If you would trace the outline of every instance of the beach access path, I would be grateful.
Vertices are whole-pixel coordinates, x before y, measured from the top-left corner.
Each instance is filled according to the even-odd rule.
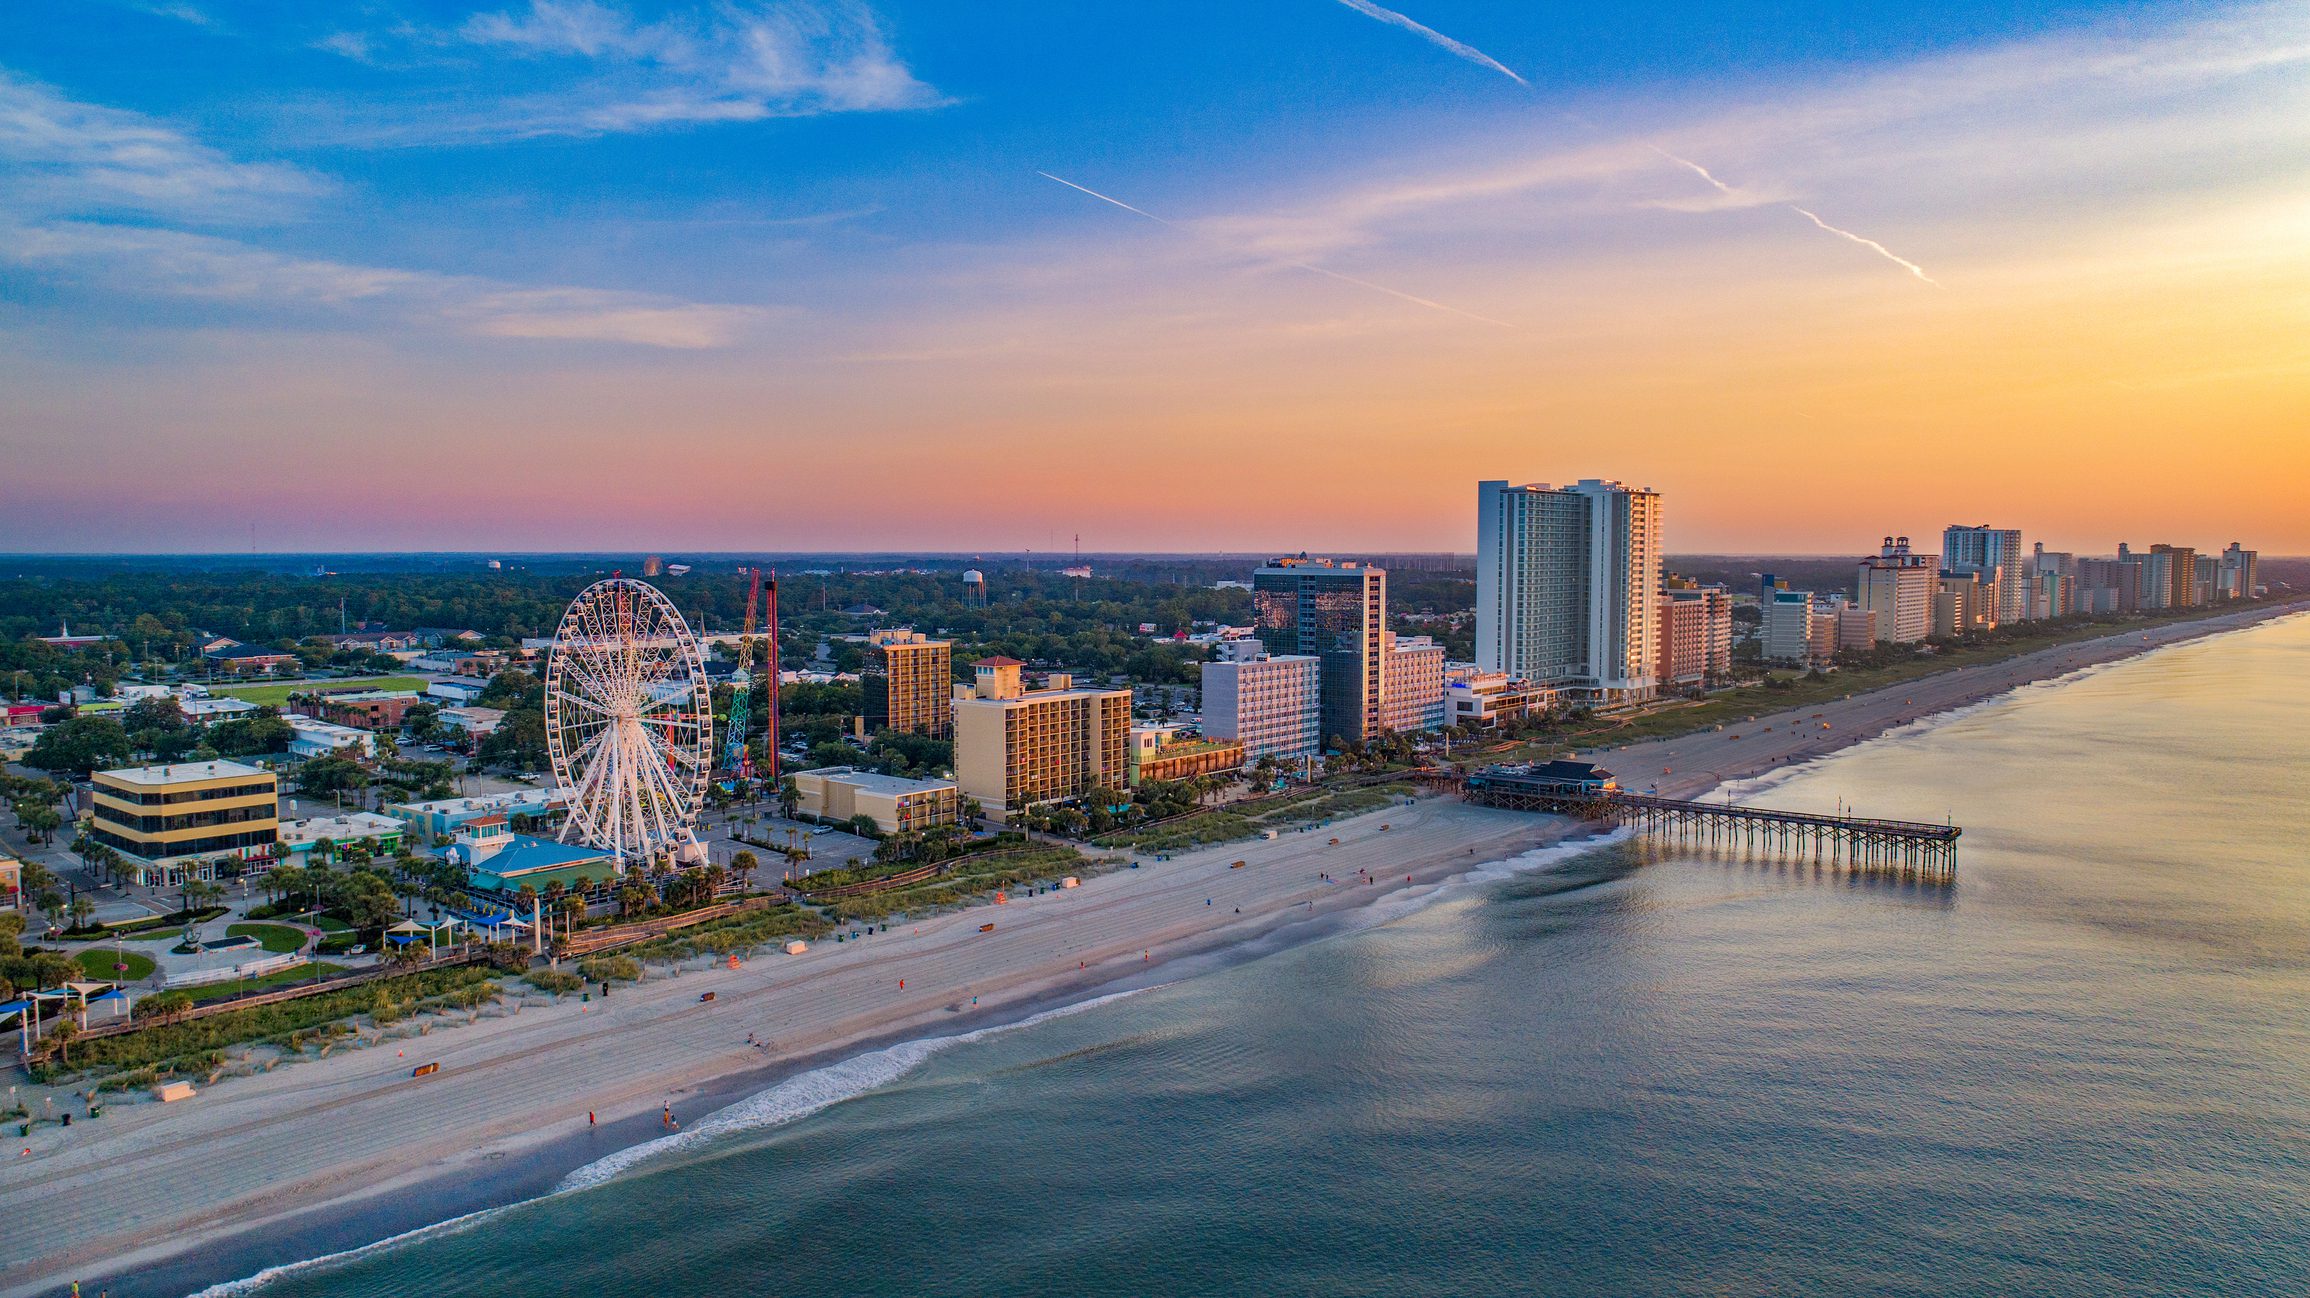
[[[711,1083],[883,1039],[949,1033],[1095,993],[1187,956],[1232,950],[1296,924],[1342,919],[1382,898],[1424,888],[1578,832],[1562,819],[1480,808],[1430,797],[1301,833],[1211,848],[1085,879],[1082,887],[944,914],[851,943],[818,942],[804,956],[758,955],[736,970],[718,967],[620,985],[608,1000],[528,997],[518,1012],[483,1011],[476,1021],[226,1080],[179,1104],[117,1104],[100,1121],[10,1142],[0,1183],[0,1220],[11,1224],[0,1253],[0,1297],[60,1292],[68,1280],[112,1275],[313,1214],[345,1211],[364,1197],[476,1177],[602,1120],[653,1118],[668,1100],[686,1123],[706,1112],[684,1103]],[[2295,611],[2258,609],[2070,644],[1715,730],[1599,754],[1626,786],[1683,796],[1815,758],[1932,713],[1970,705],[2028,683]],[[440,1072],[412,1079],[411,1069],[431,1062]]]

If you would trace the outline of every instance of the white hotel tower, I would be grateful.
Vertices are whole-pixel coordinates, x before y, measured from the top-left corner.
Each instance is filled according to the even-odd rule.
[[[1656,688],[1660,578],[1660,501],[1657,492],[1590,478],[1563,488],[1489,481],[1479,483],[1476,639],[1477,667],[1557,687],[1598,703],[1649,698]]]

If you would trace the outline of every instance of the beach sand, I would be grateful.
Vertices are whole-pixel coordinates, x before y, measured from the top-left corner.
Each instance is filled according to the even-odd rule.
[[[805,956],[757,955],[735,970],[716,966],[619,986],[607,1000],[529,997],[519,1010],[220,1082],[185,1103],[116,1105],[99,1121],[14,1142],[0,1189],[0,1296],[60,1293],[72,1279],[119,1294],[175,1293],[545,1191],[574,1167],[661,1134],[661,1105],[686,1124],[785,1075],[882,1043],[1000,1023],[1103,991],[1155,982],[1380,916],[1383,897],[1402,904],[1474,869],[1584,832],[1569,822],[1426,797],[1319,829],[1188,853],[1087,879],[1081,887],[911,922],[853,943],[816,942]],[[1915,720],[2092,665],[2274,616],[2262,609],[2061,647],[1698,735],[1637,745],[1600,756],[1626,786],[1683,796],[1799,763]]]

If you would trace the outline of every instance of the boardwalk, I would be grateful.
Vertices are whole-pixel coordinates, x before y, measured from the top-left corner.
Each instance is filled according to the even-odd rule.
[[[1629,826],[1640,833],[1715,848],[1739,848],[1846,866],[1863,872],[1893,872],[1938,881],[1954,880],[1960,827],[1842,815],[1828,815],[1669,798],[1628,792],[1597,781],[1563,780],[1512,768],[1488,768],[1467,777],[1462,792],[1468,801],[1484,806],[1572,815]]]

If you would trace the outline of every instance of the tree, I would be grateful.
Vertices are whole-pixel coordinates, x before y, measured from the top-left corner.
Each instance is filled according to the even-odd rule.
[[[211,725],[205,735],[205,744],[222,755],[236,757],[285,752],[296,732],[275,708],[265,707],[246,717],[228,719]]]
[[[800,801],[800,796],[797,784],[789,775],[780,779],[777,791],[777,800],[780,806],[782,815],[789,819],[793,818]]]
[[[131,734],[148,731],[181,732],[188,730],[190,725],[178,700],[173,696],[161,695],[138,699],[123,711],[120,720],[124,730]]]
[[[130,760],[132,749],[127,733],[116,720],[100,717],[77,717],[46,729],[23,760],[26,766],[85,779],[94,769],[121,767]]]
[[[750,850],[741,849],[732,856],[729,871],[737,876],[742,884],[749,883],[752,873],[759,868],[759,858]]]
[[[296,777],[300,788],[307,793],[319,795],[358,791],[367,787],[371,779],[370,773],[357,762],[349,758],[332,755],[312,758],[299,766]]]
[[[20,803],[16,807],[17,822],[37,841],[46,842],[52,841],[53,834],[62,824],[62,817],[53,807]]]
[[[871,815],[860,813],[849,818],[847,826],[851,832],[865,838],[878,838],[882,835],[880,825]]]
[[[498,725],[478,746],[477,757],[484,763],[509,769],[534,770],[544,767],[548,762],[543,708],[524,707],[507,712]]]
[[[86,929],[96,910],[95,904],[89,897],[75,897],[69,904],[68,911],[73,921],[72,929]]]
[[[403,724],[411,738],[420,744],[434,742],[440,733],[439,710],[437,706],[429,703],[415,703],[404,712]]]

